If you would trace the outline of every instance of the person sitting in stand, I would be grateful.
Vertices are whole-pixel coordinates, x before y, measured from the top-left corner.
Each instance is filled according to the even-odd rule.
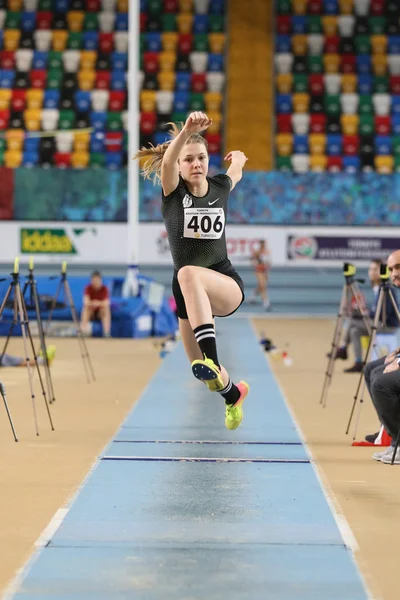
[[[100,320],[102,324],[103,336],[107,338],[111,337],[111,314],[109,292],[107,287],[103,283],[100,271],[94,271],[91,276],[91,282],[85,288],[84,293],[83,306],[81,316],[81,327],[84,334],[89,334],[89,321]]]

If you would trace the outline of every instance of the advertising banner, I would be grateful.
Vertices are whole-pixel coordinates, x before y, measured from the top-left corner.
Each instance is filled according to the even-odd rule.
[[[287,235],[287,243],[286,256],[289,263],[296,262],[301,262],[310,264],[311,262],[330,261],[334,263],[341,262],[350,262],[369,261],[375,259],[380,259],[385,260],[391,252],[400,248],[400,237],[389,237],[354,235],[318,235],[310,236],[309,235]]]

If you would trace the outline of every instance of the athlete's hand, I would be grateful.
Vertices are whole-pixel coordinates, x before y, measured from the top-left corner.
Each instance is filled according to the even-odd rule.
[[[209,119],[205,113],[197,111],[190,114],[187,119],[183,130],[190,134],[200,133],[206,130],[212,123],[212,119]]]
[[[231,161],[232,164],[237,164],[241,167],[243,168],[248,159],[243,152],[236,150],[238,151],[232,151],[227,154],[224,159],[226,161]]]

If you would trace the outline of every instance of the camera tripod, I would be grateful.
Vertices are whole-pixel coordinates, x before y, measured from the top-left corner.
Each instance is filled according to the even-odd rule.
[[[367,331],[370,332],[371,328],[369,317],[365,317],[365,307],[362,306],[360,301],[361,293],[359,289],[358,283],[364,283],[364,279],[355,279],[356,267],[350,263],[344,263],[343,268],[343,274],[345,278],[345,282],[343,286],[339,310],[337,318],[327,367],[322,391],[320,399],[320,403],[324,409],[326,406],[328,392],[333,376],[336,354],[341,338],[343,330],[344,319],[349,317],[351,313],[351,302],[354,297],[357,307],[364,321]]]
[[[34,391],[30,362],[28,351],[28,338],[30,344],[44,400],[51,427],[54,432],[54,428],[44,385],[30,329],[29,321],[26,306],[20,284],[19,261],[16,257],[14,264],[14,269],[11,274],[12,280],[8,288],[0,309],[0,318],[2,317],[7,301],[14,290],[13,307],[13,319],[7,339],[0,358],[0,365],[4,355],[14,328],[19,322],[21,329],[28,372],[28,376],[32,402],[36,434],[39,435],[36,407],[36,399]]]
[[[46,328],[46,333],[48,332],[55,307],[61,291],[63,291],[66,302],[69,306],[74,324],[76,330],[83,363],[86,377],[88,383],[96,380],[94,370],[92,365],[87,347],[77,314],[67,276],[67,264],[65,260],[62,264],[61,273],[61,277],[54,297],[50,308]]]

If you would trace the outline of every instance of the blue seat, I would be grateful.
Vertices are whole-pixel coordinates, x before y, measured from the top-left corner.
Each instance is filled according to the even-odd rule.
[[[170,137],[168,133],[164,131],[157,131],[154,135],[155,146],[156,145],[160,145],[167,141],[168,140],[170,140]]]
[[[356,59],[357,71],[360,74],[367,74],[371,72],[371,57],[372,56],[363,54],[361,55],[357,55]]]
[[[211,0],[210,3],[209,8],[209,12],[213,14],[217,14],[221,15],[224,13],[225,7],[225,0]]]
[[[303,135],[295,134],[293,140],[293,154],[308,154],[309,148],[308,135]]]
[[[375,137],[375,153],[378,155],[388,155],[392,153],[392,138],[389,136],[379,136],[379,135]]]
[[[3,30],[0,29],[0,51],[3,47]]]
[[[292,113],[292,96],[289,94],[277,94],[276,97],[276,110],[278,114],[288,114]]]
[[[276,37],[276,52],[279,53],[286,53],[291,52],[291,36],[284,34],[278,34]]]
[[[187,112],[189,109],[189,92],[183,91],[176,91],[174,95],[173,108],[174,112]]]
[[[398,135],[400,135],[400,113],[395,113],[397,114],[392,115],[392,130],[393,134]]]
[[[13,70],[0,70],[0,88],[12,89],[13,87],[14,82],[15,78],[15,71]]]
[[[159,52],[162,50],[162,46],[161,33],[159,32],[150,32],[146,33],[146,46],[148,51],[155,52]]]
[[[22,31],[33,31],[35,30],[36,22],[36,12],[24,11],[21,16],[20,26]]]
[[[44,108],[49,109],[59,108],[60,98],[60,91],[58,90],[45,90],[44,95]]]
[[[86,31],[83,35],[83,48],[86,50],[96,50],[98,46],[98,32],[92,31]]]
[[[122,91],[126,89],[126,73],[123,71],[112,71],[110,84],[110,88],[113,90],[117,90]]]
[[[328,134],[327,137],[327,155],[332,156],[336,156],[341,155],[342,149],[342,135],[338,134]]]
[[[292,20],[292,29],[294,34],[305,34],[307,33],[308,23],[308,19],[306,16],[300,15],[293,15]]]
[[[209,157],[209,166],[218,169],[221,167],[221,158],[222,158],[220,154],[210,154]]]
[[[48,52],[40,51],[35,50],[33,53],[32,65],[32,69],[45,70],[47,69],[48,57]]]
[[[95,153],[100,153],[104,152],[105,148],[104,134],[100,132],[96,132],[98,133],[92,133],[90,139],[90,152]]]
[[[400,114],[400,96],[398,95],[393,95],[392,98],[391,113],[394,114]]]
[[[106,127],[107,117],[107,112],[97,112],[93,111],[90,115],[91,126],[97,131],[105,131]]]
[[[195,14],[193,24],[193,33],[196,34],[203,34],[208,33],[208,15]]]
[[[38,165],[39,161],[39,153],[34,151],[24,151],[23,153],[22,162],[22,166],[25,167],[32,167]]]
[[[147,0],[140,0],[140,12],[142,13],[146,13],[147,11]]]
[[[323,12],[328,15],[335,15],[339,13],[339,5],[338,0],[324,0],[324,8]]]
[[[191,87],[191,74],[188,72],[178,71],[176,73],[175,86],[176,90],[181,91],[190,91]]]
[[[115,27],[115,31],[128,31],[128,13],[116,13],[116,17],[115,24],[114,29]]]
[[[343,170],[346,172],[352,173],[356,172],[360,170],[360,157],[358,156],[344,156],[343,159]]]
[[[388,51],[387,49],[388,54],[400,54],[400,36],[396,35],[394,36],[388,36]]]
[[[69,9],[70,4],[70,0],[55,0],[55,12],[64,13],[68,11]]]
[[[75,104],[75,109],[80,112],[86,112],[90,110],[91,108],[91,96],[90,92],[86,91],[82,91],[80,90],[75,92],[74,98]]]
[[[123,160],[123,156],[122,153],[114,152],[106,152],[105,157],[105,163],[107,168],[112,169],[120,169],[122,165]]]
[[[224,54],[209,53],[208,58],[208,71],[213,72],[222,72],[224,69]]]
[[[128,55],[127,53],[117,52],[112,52],[111,55],[111,66],[113,71],[117,70],[126,72],[125,71],[127,70],[128,60]]]
[[[358,93],[362,95],[369,95],[373,93],[373,79],[372,75],[368,74],[360,74],[358,77]]]
[[[38,137],[30,137],[28,132],[25,137],[24,142],[24,151],[26,152],[35,153],[39,151],[40,142],[40,138]]]

